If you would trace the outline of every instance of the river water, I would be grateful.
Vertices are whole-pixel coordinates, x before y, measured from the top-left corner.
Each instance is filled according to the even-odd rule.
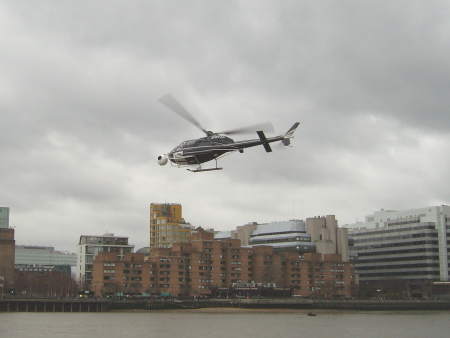
[[[305,311],[218,310],[210,309],[185,312],[178,311],[148,312],[73,313],[0,313],[0,338],[36,338],[91,337],[100,338],[133,337],[166,338],[245,338],[249,337],[268,338],[399,338],[450,338],[450,312],[361,312],[315,311],[316,316],[308,316]]]

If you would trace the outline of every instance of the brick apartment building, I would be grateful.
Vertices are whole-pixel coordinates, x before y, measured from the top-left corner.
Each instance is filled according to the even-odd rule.
[[[199,229],[192,234],[191,243],[176,243],[170,248],[153,248],[149,257],[145,260],[143,254],[128,253],[123,257],[119,257],[113,253],[99,253],[93,263],[93,290],[96,296],[121,293],[128,294],[150,294],[180,296],[208,296],[216,288],[229,288],[238,283],[270,283],[282,288],[291,288],[293,295],[330,297],[339,296],[350,297],[353,284],[351,264],[342,262],[340,255],[332,254],[324,255],[313,253],[300,254],[294,251],[276,251],[270,246],[261,246],[252,248],[240,246],[240,239],[213,240],[213,234]]]

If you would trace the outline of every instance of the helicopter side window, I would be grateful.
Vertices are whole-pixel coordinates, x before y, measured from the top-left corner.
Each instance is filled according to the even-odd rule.
[[[195,145],[196,141],[197,140],[189,140],[182,142],[180,145],[180,147],[190,147]]]
[[[216,144],[226,144],[233,143],[233,140],[225,136],[221,136],[217,137],[213,139]]]
[[[204,139],[199,139],[196,145],[199,146],[207,146],[211,145],[211,143],[208,139],[202,138]]]
[[[176,152],[181,151],[185,148],[187,147],[191,147],[196,145],[196,140],[188,140],[183,142],[172,150],[172,152]]]

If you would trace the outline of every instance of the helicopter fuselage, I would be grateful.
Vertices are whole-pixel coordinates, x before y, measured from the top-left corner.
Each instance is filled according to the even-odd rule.
[[[178,166],[200,165],[211,160],[216,160],[225,153],[230,152],[238,151],[242,153],[245,148],[253,147],[261,145],[264,147],[266,152],[271,152],[272,150],[269,144],[273,142],[281,141],[286,146],[290,144],[290,141],[299,123],[297,122],[290,128],[286,134],[267,138],[262,131],[257,131],[258,139],[244,140],[235,142],[231,138],[221,135],[215,134],[200,138],[183,142],[167,154],[158,156],[158,163],[163,166],[169,161]]]
[[[231,138],[221,135],[212,135],[206,137],[184,141],[168,153],[168,159],[173,163],[177,165],[192,165],[204,163],[216,159],[227,152],[236,151],[236,147],[230,147],[234,142]],[[189,155],[192,150],[195,150],[195,155]]]

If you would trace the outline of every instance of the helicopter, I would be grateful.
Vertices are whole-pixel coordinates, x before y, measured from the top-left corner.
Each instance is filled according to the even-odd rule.
[[[285,134],[272,137],[266,137],[264,131],[268,132],[273,130],[271,123],[264,123],[235,129],[218,132],[214,132],[207,130],[170,94],[166,94],[159,99],[161,103],[181,117],[195,126],[205,133],[207,137],[184,141],[166,154],[159,155],[157,159],[159,165],[163,166],[170,162],[171,164],[179,167],[188,166],[196,166],[196,169],[186,169],[192,172],[201,172],[219,170],[224,169],[217,166],[217,161],[222,156],[228,153],[237,151],[243,153],[245,148],[262,145],[266,152],[273,152],[270,143],[280,141],[285,146],[289,146],[296,130],[300,123],[296,121]],[[225,135],[245,134],[243,133],[256,132],[258,139],[236,141]],[[202,168],[201,164],[215,160],[216,166],[211,168]]]

